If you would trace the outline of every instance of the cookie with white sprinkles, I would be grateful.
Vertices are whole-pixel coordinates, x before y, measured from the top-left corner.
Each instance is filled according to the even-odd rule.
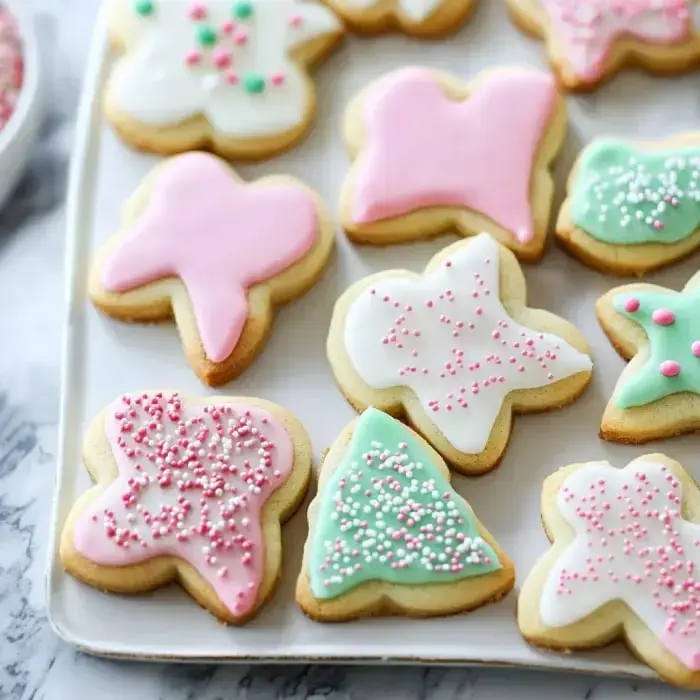
[[[581,394],[591,379],[592,365],[586,341],[571,324],[547,312],[526,307],[526,282],[513,253],[485,233],[447,247],[432,259],[423,275],[402,271],[386,271],[361,280],[348,289],[336,303],[328,339],[327,353],[341,391],[358,411],[371,405],[407,421],[456,469],[467,474],[482,474],[498,464],[509,438],[513,412],[533,412],[565,406]]]
[[[297,587],[297,601],[308,615],[318,621],[343,621],[363,617],[391,614],[425,617],[465,612],[502,598],[514,587],[514,566],[474,514],[468,503],[451,487],[448,468],[440,456],[414,431],[377,409],[370,408],[345,428],[324,459],[320,474],[318,495],[309,508],[310,530]]]
[[[598,139],[584,149],[569,179],[568,196],[560,212],[556,230],[557,239],[579,259],[605,272],[623,275],[640,275],[669,264],[691,253],[700,246],[700,134],[690,133],[657,141],[635,142],[616,139]]]
[[[152,391],[120,397],[95,418],[85,438],[84,461],[95,485],[76,502],[64,525],[60,545],[60,560],[67,571],[79,580],[102,591],[131,594],[155,589],[176,579],[199,604],[225,623],[239,625],[253,617],[272,593],[279,578],[282,554],[280,524],[292,515],[304,496],[310,477],[311,451],[308,437],[297,419],[279,406],[259,399],[226,397],[188,398],[171,391]]]

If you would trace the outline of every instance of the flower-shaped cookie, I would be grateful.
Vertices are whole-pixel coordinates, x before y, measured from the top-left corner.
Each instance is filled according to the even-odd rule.
[[[615,139],[598,139],[585,148],[569,178],[568,195],[560,213],[555,235],[576,257],[604,271],[624,275],[645,273],[671,263],[691,252],[700,245],[700,134],[692,133],[657,141],[637,143]]]
[[[443,36],[459,29],[470,17],[477,5],[477,0],[323,0],[330,6],[356,31],[369,34],[373,34],[396,29],[406,34],[418,37],[432,37]]]
[[[328,340],[328,356],[341,389],[356,409],[374,406],[398,417],[405,417],[454,468],[477,475],[494,467],[500,459],[509,438],[512,412],[528,412],[563,406],[577,397],[589,383],[592,367],[586,342],[570,324],[550,313],[526,307],[525,280],[513,254],[485,233],[447,248],[433,259],[422,277],[403,270],[380,273],[354,284],[336,303]]]
[[[422,68],[409,68],[396,71],[374,82],[351,102],[345,114],[345,139],[354,162],[344,184],[341,200],[341,222],[353,240],[381,244],[421,239],[455,229],[464,236],[487,230],[522,259],[533,263],[542,256],[547,234],[553,188],[549,167],[559,149],[566,130],[566,108],[549,73],[514,68],[486,71],[468,84],[454,77]]]
[[[590,89],[625,65],[639,65],[651,71],[667,72],[685,69],[700,60],[700,36],[694,27],[693,16],[694,0],[506,0],[514,21],[525,30],[545,40],[548,56],[562,83],[569,89]]]
[[[630,362],[622,373],[602,419],[601,436],[612,441],[639,443],[700,429],[700,273],[697,273],[680,293],[650,284],[632,284],[614,288],[598,300],[597,309],[599,321],[619,354]]]
[[[260,158],[283,150],[299,139],[309,126],[315,110],[314,88],[305,68],[327,55],[342,37],[342,25],[330,10],[313,0],[112,0],[109,26],[112,43],[121,52],[109,80],[104,101],[105,115],[123,139],[133,146],[167,155],[207,147],[228,158]]]
[[[172,158],[154,169],[125,208],[123,231],[109,240],[98,253],[90,278],[90,297],[102,312],[125,321],[148,322],[176,319],[188,359],[202,380],[213,386],[225,383],[245,369],[262,346],[271,326],[273,307],[304,293],[316,281],[329,257],[333,243],[333,224],[315,193],[294,179],[272,176],[250,185],[241,181],[226,164],[210,154],[190,153]]]
[[[189,399],[172,392],[147,392],[120,397],[94,420],[85,439],[84,460],[96,486],[81,497],[69,515],[61,538],[60,559],[69,574],[103,591],[134,593],[154,589],[175,578],[200,604],[226,623],[240,624],[251,618],[274,590],[281,563],[280,523],[289,518],[303,498],[310,476],[310,444],[302,426],[291,414],[269,402],[246,398]]]
[[[577,464],[559,470],[545,481],[542,494],[543,522],[553,548],[538,562],[523,585],[518,606],[518,625],[526,639],[537,646],[565,651],[601,647],[621,636],[638,657],[650,665],[668,682],[700,690],[700,493],[691,476],[676,462],[658,453],[636,459],[623,469],[615,469],[605,462]]]

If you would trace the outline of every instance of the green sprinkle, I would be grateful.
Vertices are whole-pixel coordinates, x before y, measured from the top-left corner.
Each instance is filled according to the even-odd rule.
[[[206,47],[210,47],[216,44],[218,39],[216,31],[212,27],[208,25],[201,25],[197,30],[199,41],[202,45]]]
[[[239,19],[246,19],[250,17],[253,13],[253,6],[251,2],[243,1],[234,4],[233,11],[235,17]]]
[[[135,5],[135,9],[136,13],[142,16],[148,16],[154,13],[155,7],[153,0],[136,0]]]
[[[245,76],[243,85],[245,92],[253,94],[263,93],[265,87],[265,80],[260,74],[250,74]]]

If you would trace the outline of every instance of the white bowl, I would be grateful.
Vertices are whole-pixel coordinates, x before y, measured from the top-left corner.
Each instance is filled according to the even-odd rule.
[[[12,193],[25,170],[36,143],[42,119],[42,107],[40,85],[40,58],[37,39],[35,34],[33,14],[27,7],[27,0],[0,0],[3,5],[13,14],[17,21],[22,42],[24,65],[24,80],[15,110],[5,127],[0,133],[0,208],[4,205],[7,199]]]

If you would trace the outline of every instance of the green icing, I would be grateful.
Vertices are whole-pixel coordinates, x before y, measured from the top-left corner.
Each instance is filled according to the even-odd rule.
[[[700,347],[700,289],[683,293],[643,292],[625,294],[615,298],[614,305],[618,312],[640,325],[646,333],[649,343],[649,357],[645,365],[617,390],[614,400],[616,405],[622,409],[646,405],[674,394],[682,392],[700,393]],[[671,312],[674,321],[668,325],[659,324],[659,311],[668,318]],[[639,303],[638,310],[632,311],[637,303],[629,303],[635,300]],[[655,311],[657,320],[653,320]],[[676,371],[676,376],[669,376]]]
[[[198,39],[202,46],[209,47],[213,46],[217,43],[218,37],[214,28],[208,25],[202,25],[197,28]]]
[[[251,2],[242,1],[244,2],[236,2],[233,7],[233,13],[236,18],[241,19],[248,19],[253,13],[253,6]]]
[[[582,156],[572,196],[572,217],[575,225],[600,241],[617,245],[651,243],[675,243],[687,237],[700,227],[700,146],[652,151],[638,149],[617,140],[603,140],[593,144],[585,150]]]
[[[330,477],[319,496],[319,506],[311,538],[309,560],[311,588],[315,597],[321,599],[334,598],[365,582],[376,580],[407,584],[427,584],[445,582],[487,574],[501,568],[496,552],[479,536],[475,518],[471,510],[407,429],[400,422],[371,407],[358,419],[349,445],[340,465]]]
[[[148,16],[154,13],[155,7],[153,0],[136,0],[134,5],[136,13],[142,16]]]

